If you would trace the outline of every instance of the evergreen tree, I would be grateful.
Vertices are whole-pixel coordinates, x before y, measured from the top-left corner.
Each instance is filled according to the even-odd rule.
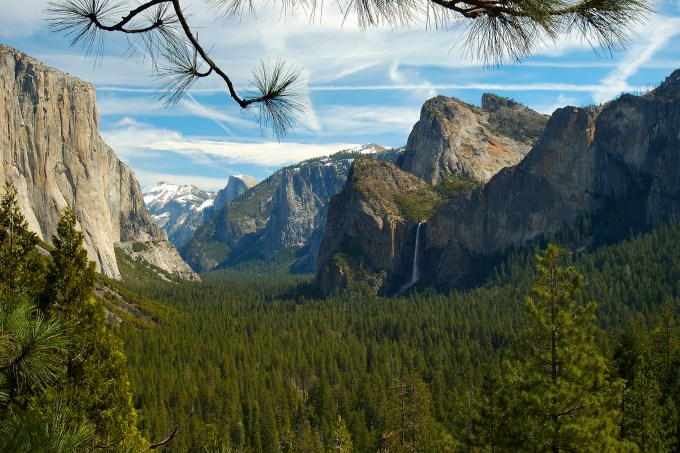
[[[93,433],[92,425],[88,422],[82,423],[73,423],[72,416],[70,409],[61,399],[56,399],[45,411],[35,408],[25,411],[19,412],[16,416],[0,422],[0,453],[83,453],[91,451],[91,444]]]
[[[537,255],[537,277],[530,296],[526,301],[528,324],[523,335],[525,339],[519,360],[515,362],[512,382],[517,391],[516,420],[523,425],[520,431],[524,436],[522,449],[529,451],[581,451],[585,452],[620,451],[624,446],[617,439],[616,388],[609,382],[604,358],[597,351],[594,340],[594,302],[582,307],[574,301],[574,295],[581,289],[583,278],[573,267],[562,267],[567,251],[551,244],[541,255]]]
[[[94,262],[88,260],[86,251],[83,246],[84,234],[77,230],[77,221],[75,215],[70,209],[66,207],[57,227],[57,233],[53,238],[54,250],[52,254],[52,263],[49,268],[43,305],[55,311],[67,314],[72,322],[77,323],[88,316],[80,316],[80,311],[87,307],[88,301],[92,298],[95,278],[95,267]]]
[[[626,433],[626,438],[634,442],[639,446],[641,451],[665,452],[670,450],[666,433],[663,409],[661,405],[661,392],[653,371],[644,357],[640,356],[636,364],[633,383],[626,395],[624,432]]]
[[[73,346],[68,354],[66,375],[47,395],[48,401],[64,397],[72,406],[74,423],[92,422],[95,428],[94,446],[117,450],[139,447],[143,441],[136,427],[137,416],[132,401],[127,374],[126,361],[121,342],[108,328],[103,307],[94,297],[94,264],[88,261],[83,245],[83,234],[77,230],[75,215],[67,208],[57,226],[57,235],[53,237],[54,249],[48,272],[48,283],[42,299],[47,310],[62,317],[67,321],[73,332]]]
[[[332,441],[332,445],[329,452],[338,453],[350,453],[352,450],[352,442],[351,435],[344,421],[339,414],[333,431]]]
[[[507,407],[507,403],[504,399],[503,377],[501,371],[500,363],[496,360],[492,358],[486,367],[483,373],[479,395],[476,403],[477,407],[478,418],[473,426],[475,439],[478,447],[483,451],[489,451],[493,453],[499,450],[499,432],[502,431],[502,425],[510,423],[506,413]]]
[[[12,403],[22,399],[24,395],[44,390],[54,382],[64,370],[64,360],[69,344],[69,333],[63,322],[55,318],[47,320],[31,306],[25,303],[9,304],[4,300],[0,300],[0,421],[4,418]]]
[[[7,181],[4,188],[4,195],[0,203],[0,294],[7,302],[22,300],[32,304],[42,288],[44,275],[44,261],[37,250],[38,238],[35,233],[29,231],[27,223],[20,210],[17,199],[17,192],[12,183]]]

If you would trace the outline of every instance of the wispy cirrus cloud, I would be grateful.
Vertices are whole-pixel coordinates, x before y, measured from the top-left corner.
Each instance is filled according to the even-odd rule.
[[[593,91],[593,99],[598,103],[604,102],[625,91],[630,91],[631,88],[628,83],[628,79],[636,73],[640,67],[649,61],[657,52],[665,47],[672,38],[680,34],[680,17],[666,17],[658,15],[652,18],[645,31],[611,72],[601,80],[600,88]]]
[[[175,154],[187,157],[199,162],[219,160],[226,165],[249,164],[271,167],[279,167],[295,163],[307,159],[331,154],[358,144],[340,142],[319,144],[262,141],[258,142],[244,142],[215,140],[186,136],[178,132],[145,124],[126,117],[108,130],[102,132],[103,139],[123,158],[137,158],[141,155],[156,156]]]
[[[602,88],[601,84],[577,84],[544,82],[532,83],[476,83],[449,84],[434,84],[430,83],[418,84],[392,84],[370,85],[318,85],[309,87],[309,91],[398,91],[421,90],[473,90],[496,91],[558,91],[581,92],[591,92]]]
[[[324,134],[336,137],[341,137],[349,131],[356,135],[371,136],[399,131],[401,135],[408,132],[418,120],[420,111],[419,107],[415,105],[411,108],[382,106],[384,107],[356,106],[329,105],[320,110],[321,124]]]

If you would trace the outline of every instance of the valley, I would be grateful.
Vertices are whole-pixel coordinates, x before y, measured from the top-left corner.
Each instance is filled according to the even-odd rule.
[[[33,451],[56,431],[78,451],[145,451],[152,448],[181,452],[356,452],[535,451],[678,451],[680,439],[680,69],[646,93],[624,94],[600,106],[562,107],[547,117],[509,98],[485,93],[479,107],[441,95],[426,101],[404,147],[389,148],[369,143],[282,167],[261,181],[243,174],[225,175],[226,186],[217,192],[178,182],[159,182],[142,190],[133,172],[100,137],[92,86],[6,46],[0,46],[3,127],[0,175],[5,184],[0,213],[0,436],[11,451]]]

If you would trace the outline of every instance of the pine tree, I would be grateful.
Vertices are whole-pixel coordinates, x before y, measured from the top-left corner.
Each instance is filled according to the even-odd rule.
[[[35,233],[29,231],[27,222],[22,214],[17,201],[17,192],[12,183],[7,181],[4,188],[4,195],[0,203],[0,294],[7,302],[21,300],[33,304],[43,285],[44,271],[44,261],[37,250],[38,238]]]
[[[75,215],[70,209],[66,207],[57,227],[57,233],[53,238],[54,250],[52,254],[52,264],[49,268],[43,305],[53,310],[67,314],[72,322],[77,323],[88,315],[81,316],[80,311],[85,309],[93,294],[95,275],[95,267],[94,262],[88,260],[86,251],[83,246],[84,234],[77,230],[77,221]]]
[[[94,264],[88,261],[83,245],[83,234],[76,229],[76,216],[67,208],[57,226],[57,235],[53,237],[54,249],[48,272],[48,283],[42,299],[47,311],[59,315],[67,321],[73,332],[73,346],[68,355],[66,376],[52,390],[46,399],[65,398],[72,404],[75,422],[92,422],[95,428],[94,446],[117,450],[138,447],[144,443],[136,427],[137,415],[132,403],[127,372],[126,361],[121,342],[108,328],[103,307],[94,297]]]
[[[69,345],[69,332],[64,323],[57,318],[47,319],[27,303],[9,304],[4,300],[0,300],[0,420],[2,420],[10,404],[26,394],[46,389],[63,373],[65,356]]]
[[[16,416],[0,422],[0,453],[83,453],[92,451],[90,447],[93,434],[93,428],[90,422],[80,423],[73,423],[70,407],[61,399],[57,399],[48,407],[44,411],[36,408],[20,412]]]
[[[627,395],[625,403],[625,429],[626,437],[637,444],[641,451],[665,452],[670,450],[663,417],[663,408],[661,404],[661,392],[653,371],[643,356],[640,356],[636,364],[633,383]]]
[[[498,451],[499,439],[499,432],[503,424],[509,422],[506,412],[506,403],[504,399],[503,377],[501,371],[500,363],[496,360],[492,359],[483,372],[480,391],[476,402],[478,417],[473,427],[475,433],[474,437],[482,451],[488,451],[492,453]]]
[[[339,414],[333,431],[332,441],[332,445],[329,452],[338,453],[350,453],[352,450],[352,442],[351,435],[344,421]]]
[[[511,383],[517,391],[516,420],[523,425],[520,431],[524,436],[522,450],[531,451],[579,451],[588,452],[619,451],[625,447],[617,439],[616,389],[608,380],[608,372],[604,359],[597,350],[594,341],[594,302],[582,307],[574,301],[574,295],[581,289],[583,278],[573,267],[562,267],[567,251],[554,245],[549,245],[542,255],[537,255],[537,277],[530,296],[526,301],[528,324],[523,335],[525,339],[519,360],[515,362]]]

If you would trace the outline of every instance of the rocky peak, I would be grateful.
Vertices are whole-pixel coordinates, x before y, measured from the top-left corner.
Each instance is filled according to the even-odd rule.
[[[211,206],[215,196],[215,192],[204,191],[193,185],[178,185],[162,181],[151,187],[144,189],[143,193],[145,202],[150,211],[161,209],[172,202],[188,207],[193,210],[203,210]]]
[[[219,210],[250,188],[258,184],[258,180],[248,175],[230,175],[226,186],[217,192],[214,203],[214,210]]]
[[[487,94],[485,104],[488,110],[470,105],[454,98],[438,96],[427,101],[422,107],[420,119],[413,128],[408,140],[405,152],[400,162],[401,168],[432,184],[436,184],[445,180],[448,175],[457,175],[480,182],[485,183],[502,168],[513,166],[523,159],[538,135],[537,131],[542,129],[545,123],[545,117],[513,101]]]
[[[49,67],[26,55],[6,46],[0,46],[0,114],[4,120],[0,124],[0,182],[10,179],[17,189],[19,203],[31,230],[47,242],[51,242],[61,213],[67,205],[72,209],[84,234],[85,248],[101,273],[114,278],[120,277],[113,246],[123,243],[143,242],[152,249],[159,245],[158,257],[163,259],[153,264],[173,263],[172,273],[183,278],[197,278],[180,257],[151,219],[145,205],[139,185],[132,172],[100,138],[95,100],[95,91],[92,85]]]
[[[482,95],[481,106],[482,109],[490,113],[496,113],[505,109],[514,110],[522,110],[527,109],[527,107],[511,99],[507,98],[491,93],[485,93]]]
[[[663,83],[649,93],[647,95],[659,98],[673,99],[677,99],[680,95],[680,69],[677,69],[667,77]]]
[[[533,146],[540,136],[550,116],[541,114],[511,99],[488,93],[482,94],[482,102],[481,106],[482,110],[488,113],[487,121],[492,130],[496,133],[510,137],[522,143]]]

